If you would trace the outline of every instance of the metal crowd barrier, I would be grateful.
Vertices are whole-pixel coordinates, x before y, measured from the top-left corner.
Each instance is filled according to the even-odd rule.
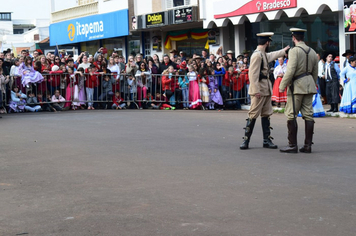
[[[212,108],[212,100],[219,100],[219,93],[221,97],[223,104],[218,104],[214,102],[214,108],[221,108],[223,107],[233,109],[249,102],[248,91],[248,84],[244,81],[239,80],[238,78],[230,80],[228,84],[223,81],[224,75],[213,75],[209,76],[209,83],[200,82],[198,76],[196,81],[188,81],[192,78],[176,75],[167,76],[171,79],[168,84],[163,81],[165,77],[161,74],[151,74],[134,76],[130,74],[123,73],[119,74],[115,73],[110,74],[94,73],[94,77],[90,77],[90,74],[86,73],[81,76],[77,73],[74,77],[66,73],[49,73],[43,74],[44,80],[40,83],[30,83],[24,86],[21,82],[21,77],[15,76],[11,76],[9,82],[5,85],[5,89],[0,107],[6,107],[7,111],[12,102],[11,97],[11,91],[14,87],[18,87],[19,91],[27,96],[31,93],[38,98],[42,93],[42,101],[32,105],[44,105],[59,104],[50,100],[57,89],[64,100],[61,104],[62,108],[76,106],[85,108],[92,103],[94,108],[112,108],[113,96],[120,95],[126,107],[134,109],[141,108],[157,108],[162,104],[166,104],[179,108],[192,108],[196,104],[202,104],[196,108],[203,109]],[[93,86],[93,90],[88,90],[88,86],[89,80],[98,86]],[[187,88],[181,85],[184,78]],[[211,94],[215,94],[214,98]]]

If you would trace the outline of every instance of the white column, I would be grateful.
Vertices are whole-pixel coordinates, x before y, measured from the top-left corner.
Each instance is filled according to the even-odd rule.
[[[344,20],[343,11],[339,11],[339,44],[339,48],[340,66],[342,69],[343,65],[343,64],[345,60],[345,57],[340,56],[346,51],[346,39],[345,35]],[[349,37],[348,35],[347,37]]]
[[[235,56],[242,54],[242,52],[245,48],[245,29],[244,25],[237,25],[233,26],[235,27],[234,38],[235,36]]]

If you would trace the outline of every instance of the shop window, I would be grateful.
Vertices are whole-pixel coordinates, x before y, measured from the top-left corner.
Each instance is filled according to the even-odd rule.
[[[111,55],[113,51],[117,51],[119,55],[124,55],[124,39],[122,38],[112,38],[108,39],[104,39],[102,40],[103,44],[103,48],[104,46],[108,51],[107,55],[109,56]]]
[[[132,35],[128,36],[128,54],[135,55],[140,52],[140,48],[141,42],[140,38],[140,33],[133,33]]]
[[[151,55],[151,51],[150,49],[151,45],[149,44],[151,44],[150,35],[149,33],[145,33],[144,37],[145,45],[144,43],[145,51],[145,56],[149,56]]]
[[[23,34],[24,33],[24,29],[13,29],[13,34]]]
[[[294,27],[307,29],[305,36],[305,40],[306,44],[312,47],[317,52],[321,54],[327,51],[330,51],[338,55],[339,51],[339,38],[338,13],[325,10],[320,15],[309,15],[305,11],[300,17],[290,18],[284,13],[279,20],[269,21],[271,20],[265,19],[258,23],[245,23],[245,29],[247,41],[246,42],[246,49],[251,50],[256,49],[257,41],[255,36],[257,32],[266,31],[275,32],[270,50],[277,50],[287,45],[294,46],[291,38],[289,28]]]
[[[0,13],[0,21],[11,21],[11,13]]]

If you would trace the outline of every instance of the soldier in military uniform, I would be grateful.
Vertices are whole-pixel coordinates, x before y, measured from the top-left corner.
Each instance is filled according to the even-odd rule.
[[[270,130],[270,122],[269,118],[273,113],[271,101],[272,91],[272,85],[269,79],[269,72],[268,63],[275,60],[279,57],[284,56],[290,47],[288,46],[278,51],[268,52],[269,47],[272,40],[271,37],[275,33],[267,32],[257,34],[258,38],[258,45],[251,57],[249,69],[249,81],[250,79],[249,94],[251,97],[251,106],[248,115],[247,123],[245,129],[245,134],[243,143],[240,147],[240,149],[248,149],[250,140],[255,124],[257,118],[261,115],[261,119],[263,134],[263,147],[275,149],[278,147],[271,141]]]
[[[313,95],[317,93],[316,88],[316,83],[318,75],[318,57],[314,50],[307,46],[304,41],[304,34],[307,30],[296,28],[291,28],[292,35],[292,39],[295,45],[296,46],[289,51],[289,60],[287,64],[286,72],[280,84],[279,89],[280,91],[284,91],[287,86],[289,86],[287,94],[287,104],[285,110],[285,114],[287,117],[288,137],[289,145],[280,149],[281,152],[292,153],[298,153],[297,140],[297,134],[298,126],[296,121],[296,117],[299,112],[300,111],[305,122],[305,139],[304,146],[298,151],[306,153],[311,153],[311,148],[314,128],[313,109],[312,105],[313,99]]]

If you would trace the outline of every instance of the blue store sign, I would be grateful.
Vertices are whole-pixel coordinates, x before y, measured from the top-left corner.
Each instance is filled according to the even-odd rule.
[[[95,40],[115,37],[126,36],[129,34],[128,13],[128,9],[117,11],[114,12],[96,15],[79,18],[57,23],[51,24],[49,29],[50,35],[50,46],[61,45],[82,42]]]

